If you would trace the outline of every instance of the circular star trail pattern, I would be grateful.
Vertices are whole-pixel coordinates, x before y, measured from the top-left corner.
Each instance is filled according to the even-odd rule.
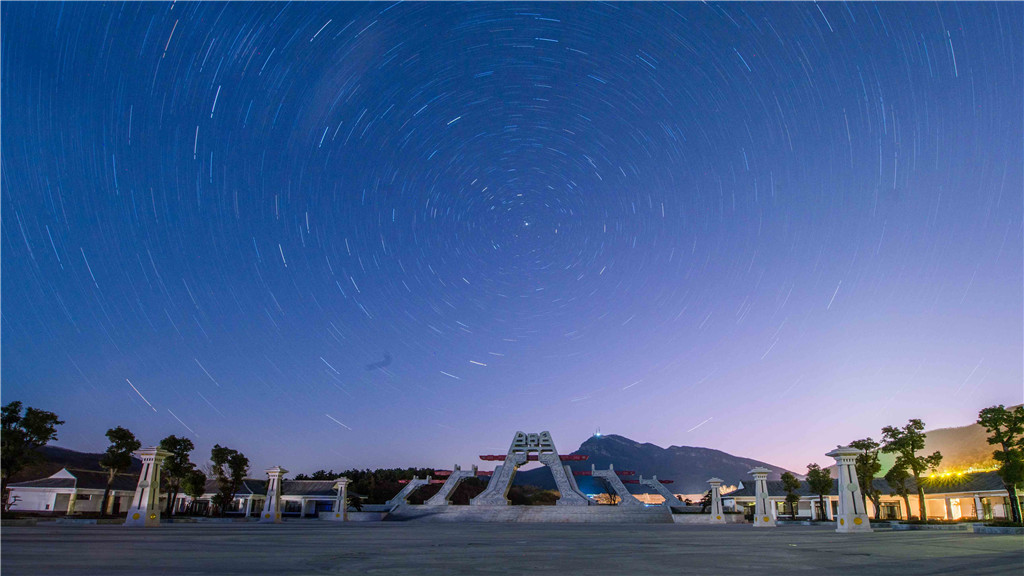
[[[386,465],[470,465],[477,454],[501,451],[514,430],[551,430],[567,451],[598,426],[644,442],[709,446],[799,469],[831,447],[916,416],[935,426],[969,423],[981,406],[1022,401],[1022,6],[969,4],[206,3],[7,3],[3,6],[2,397],[55,411],[66,420],[60,441],[77,449],[100,450],[105,428],[125,424],[149,446],[172,432],[197,439],[199,461],[214,442],[249,453],[257,467],[279,463],[294,470]]]

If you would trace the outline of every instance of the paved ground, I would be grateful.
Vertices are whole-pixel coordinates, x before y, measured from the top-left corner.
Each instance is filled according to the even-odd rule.
[[[0,535],[2,575],[37,575],[210,574],[214,575],[299,574],[542,574],[575,575],[718,574],[769,575],[793,573],[877,575],[957,574],[1024,575],[1024,537],[930,531],[895,532],[881,531],[870,534],[838,535],[831,528],[794,526],[758,530],[748,525],[704,526],[665,525],[337,523],[299,521],[276,525],[242,524],[180,524],[151,529],[131,529],[120,526],[65,526],[5,527]]]

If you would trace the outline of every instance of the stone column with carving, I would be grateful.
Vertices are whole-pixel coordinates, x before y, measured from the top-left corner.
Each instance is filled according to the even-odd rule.
[[[983,504],[980,495],[976,494],[974,495],[975,515],[977,520],[984,520],[984,513]]]
[[[835,458],[839,477],[838,484],[838,515],[836,531],[841,533],[860,532],[872,532],[863,496],[859,486],[855,465],[856,457],[863,451],[850,447],[840,446],[825,455]]]
[[[767,486],[767,476],[772,470],[762,467],[756,467],[748,472],[754,476],[755,482],[755,502],[754,527],[775,527],[776,523],[770,508],[769,496]]]
[[[714,477],[707,481],[710,485],[711,498],[710,511],[710,522],[714,524],[726,523],[722,502],[720,488],[724,480]]]
[[[266,470],[268,478],[266,497],[261,515],[260,522],[267,523],[282,523],[280,505],[281,487],[284,475],[289,472],[278,465]]]
[[[337,521],[347,521],[347,486],[350,481],[347,477],[341,477],[336,480],[334,487],[337,492],[334,508],[334,513],[328,516],[326,520]]]
[[[125,526],[154,527],[159,526],[161,513],[159,504],[160,490],[160,471],[163,460],[172,454],[156,447],[152,447],[137,451],[134,455],[141,460],[143,465],[138,484],[126,517]]]

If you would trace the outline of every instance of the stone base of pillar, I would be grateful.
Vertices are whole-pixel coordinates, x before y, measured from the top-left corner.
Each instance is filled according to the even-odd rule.
[[[836,525],[836,532],[842,533],[865,532],[873,532],[868,515],[864,514],[849,514],[839,516]]]
[[[767,513],[759,516],[755,515],[754,520],[754,527],[776,527],[776,523],[770,514]]]
[[[339,510],[335,512],[327,513],[321,515],[321,519],[332,521],[337,521],[341,522],[345,521],[345,514]]]
[[[725,524],[726,520],[724,514],[720,513],[715,514],[713,513],[710,517],[710,524]]]
[[[160,515],[157,513],[152,511],[147,513],[143,510],[136,510],[129,513],[125,521],[124,526],[146,527],[156,527],[160,525]]]
[[[259,523],[283,523],[280,512],[264,512],[260,518]]]

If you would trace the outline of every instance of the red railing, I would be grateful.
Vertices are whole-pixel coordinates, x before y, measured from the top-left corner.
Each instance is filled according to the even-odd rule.
[[[559,457],[561,461],[584,461],[588,460],[589,456],[585,455],[560,455]],[[485,461],[505,461],[508,455],[480,455],[479,458]],[[526,457],[528,461],[539,461],[539,456],[536,454],[530,454]]]

